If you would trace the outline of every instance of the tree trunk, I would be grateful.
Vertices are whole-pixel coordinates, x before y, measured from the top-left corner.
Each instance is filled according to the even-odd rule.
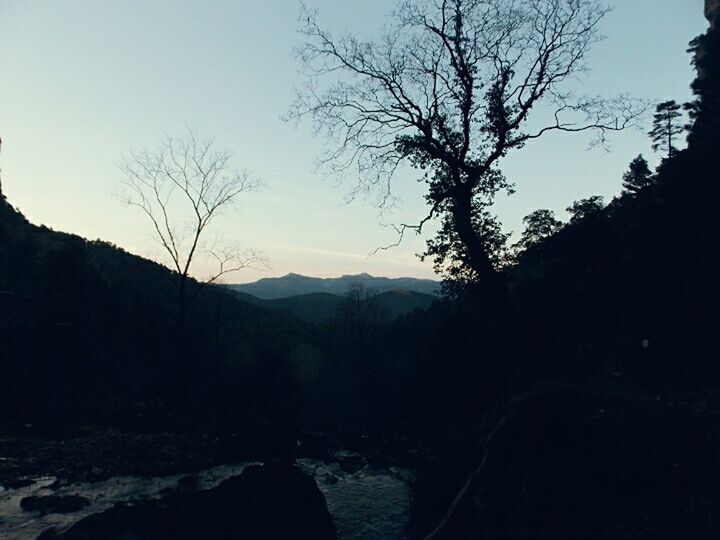
[[[476,306],[482,320],[482,331],[488,340],[484,347],[491,357],[486,361],[495,362],[494,372],[496,379],[494,384],[499,396],[505,395],[510,389],[514,363],[513,359],[517,344],[518,321],[511,306],[508,285],[504,274],[495,269],[481,234],[473,224],[473,216],[472,195],[470,190],[465,190],[461,197],[456,196],[452,209],[454,221],[455,231],[467,250],[468,263],[475,274],[477,280],[468,291],[468,296]]]
[[[178,291],[178,299],[179,303],[178,308],[177,333],[176,344],[178,348],[176,357],[179,365],[177,365],[182,402],[186,404],[190,404],[191,368],[190,370],[191,355],[189,349],[189,343],[186,336],[187,316],[188,312],[187,291],[187,276],[181,276]]]
[[[484,290],[491,290],[503,287],[500,275],[494,267],[480,235],[473,225],[473,216],[472,193],[469,187],[464,187],[454,195],[452,211],[454,227],[459,238],[466,248],[468,258],[467,263],[476,275],[478,279],[478,283]]]
[[[493,442],[493,438],[502,427],[506,420],[506,417],[502,417],[490,433],[486,442],[486,448],[481,462],[477,468],[472,472],[444,515],[437,527],[426,536],[423,540],[441,540],[459,537],[462,533],[462,518],[467,516],[465,514],[472,511],[473,498],[477,493],[478,489],[488,458],[490,447]]]

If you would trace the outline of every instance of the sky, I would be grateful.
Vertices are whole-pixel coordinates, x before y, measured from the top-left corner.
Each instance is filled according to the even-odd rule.
[[[93,239],[101,238],[142,256],[161,259],[161,252],[144,217],[118,200],[122,176],[118,167],[124,153],[134,147],[152,147],[163,134],[181,133],[188,124],[234,154],[234,164],[265,180],[261,192],[246,194],[214,224],[213,237],[262,251],[270,262],[268,270],[246,270],[226,279],[231,282],[244,282],[293,272],[324,277],[367,272],[374,275],[433,277],[432,267],[415,256],[424,249],[423,237],[408,237],[400,246],[370,255],[376,248],[395,242],[395,233],[382,223],[420,220],[425,212],[422,187],[407,173],[396,179],[394,190],[400,201],[393,212],[382,217],[369,199],[346,202],[353,183],[341,184],[316,171],[315,162],[328,142],[314,137],[308,125],[287,124],[280,118],[288,109],[302,79],[293,49],[302,43],[297,31],[300,2],[287,0],[0,0],[0,136],[3,142],[0,158],[4,194],[33,222]],[[611,96],[625,93],[655,101],[688,101],[693,74],[686,44],[706,29],[702,0],[620,0],[600,26],[607,39],[594,46],[588,58],[591,71],[578,83],[582,92]],[[537,141],[502,161],[501,168],[516,187],[516,194],[495,204],[506,231],[522,231],[522,217],[538,208],[552,208],[562,219],[571,201],[599,193],[609,199],[620,191],[621,178],[629,162],[640,153],[657,163],[646,134],[633,130],[612,137],[612,151],[587,150],[588,137],[558,134]],[[307,7],[318,8],[320,24],[338,33],[350,31],[369,37],[386,21],[394,0],[306,0]],[[212,271],[209,261],[199,260],[194,273],[200,278]]]

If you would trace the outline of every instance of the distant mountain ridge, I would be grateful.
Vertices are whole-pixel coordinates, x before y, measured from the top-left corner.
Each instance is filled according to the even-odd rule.
[[[440,282],[432,280],[405,277],[399,278],[376,277],[366,273],[355,275],[345,275],[335,278],[318,278],[292,273],[276,278],[264,278],[252,283],[227,285],[234,291],[249,294],[265,300],[272,300],[286,298],[294,296],[318,293],[325,293],[337,295],[344,295],[350,285],[360,284],[374,294],[379,294],[390,291],[399,290],[408,291],[437,296],[440,292]]]
[[[290,313],[306,321],[313,323],[321,323],[329,321],[338,315],[344,300],[343,296],[323,292],[298,295],[280,299],[264,300],[256,299],[256,303],[265,307]],[[426,311],[438,300],[437,296],[405,290],[394,289],[377,294],[368,298],[364,302],[371,302],[377,310],[376,314],[381,320],[392,321],[415,310]],[[241,298],[246,300],[257,297],[247,297],[241,292]]]

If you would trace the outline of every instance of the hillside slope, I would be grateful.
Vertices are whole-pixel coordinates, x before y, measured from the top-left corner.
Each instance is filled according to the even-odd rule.
[[[169,269],[101,241],[92,241],[31,224],[4,199],[0,198],[0,389],[1,420],[12,423],[40,419],[87,421],[101,419],[106,412],[149,403],[167,403],[177,391],[181,356],[189,358],[192,381],[197,395],[236,385],[244,386],[261,371],[260,366],[279,361],[304,339],[307,332],[301,321],[241,300],[221,287],[208,287],[201,293],[190,314],[183,349],[179,350],[176,320],[176,294]],[[248,406],[249,401],[269,398],[249,389],[232,396],[236,411]]]
[[[327,293],[310,293],[271,300],[260,300],[260,305],[289,312],[308,322],[317,323],[327,322],[339,315],[345,298],[339,295]],[[390,290],[370,297],[364,301],[371,303],[381,319],[387,321],[393,321],[399,317],[417,310],[425,311],[437,300],[436,296],[405,290]]]

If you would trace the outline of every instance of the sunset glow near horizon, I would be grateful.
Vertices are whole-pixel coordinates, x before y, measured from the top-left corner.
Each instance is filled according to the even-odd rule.
[[[423,237],[408,237],[400,246],[368,254],[397,240],[393,229],[383,225],[371,200],[344,201],[353,184],[339,185],[314,171],[314,161],[327,143],[313,136],[308,125],[295,126],[281,121],[301,80],[293,50],[301,41],[296,31],[300,3],[275,0],[193,2],[129,0],[125,2],[4,0],[0,5],[0,71],[0,135],[3,141],[1,168],[4,194],[34,223],[114,243],[134,253],[163,260],[143,216],[116,198],[121,175],[116,165],[130,147],[151,146],[165,133],[180,133],[187,123],[234,153],[234,163],[264,179],[267,185],[261,192],[244,194],[234,209],[221,216],[211,233],[263,251],[272,266],[268,271],[247,270],[226,280],[240,282],[293,273],[325,277],[366,272],[373,275],[435,278],[431,264],[415,257],[425,249]],[[655,101],[690,99],[689,83],[694,79],[686,44],[707,27],[700,0],[626,0],[618,3],[600,26],[607,39],[596,45],[587,60],[591,70],[579,84],[586,92],[610,96],[625,93]],[[521,232],[523,216],[538,208],[550,208],[565,220],[564,208],[577,199],[598,194],[609,200],[620,191],[622,174],[635,156],[642,153],[655,165],[658,161],[644,132],[628,131],[611,138],[612,152],[586,151],[589,137],[557,134],[536,142],[504,160],[501,167],[516,186],[516,195],[500,199],[495,207],[506,230]],[[351,1],[317,0],[306,3],[319,11],[319,21],[338,34],[346,30],[370,37],[381,27],[394,4],[392,0]],[[396,208],[382,217],[386,223],[416,222],[426,214],[422,188],[411,171],[403,170],[395,182]],[[207,263],[201,262],[194,274],[203,278]]]

